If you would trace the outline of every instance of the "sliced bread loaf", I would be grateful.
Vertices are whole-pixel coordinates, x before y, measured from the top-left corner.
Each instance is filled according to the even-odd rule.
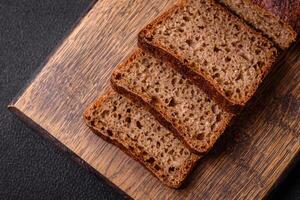
[[[119,147],[125,152],[141,163],[164,183],[170,187],[177,188],[180,186],[195,165],[200,157],[192,153],[167,129],[157,122],[153,116],[149,112],[133,103],[126,98],[112,91],[108,91],[105,95],[101,97],[86,110],[84,114],[84,118],[86,123],[93,131],[106,140],[111,142]]]
[[[238,15],[257,29],[263,32],[283,49],[287,48],[296,40],[297,34],[295,30],[299,30],[300,26],[300,0],[218,0],[223,3],[230,9]]]
[[[229,12],[221,5],[212,0],[188,0],[176,5],[168,11],[144,28],[139,35],[139,43],[141,47],[168,60],[172,61],[180,72],[187,75],[197,83],[204,89],[210,90],[216,100],[221,102],[225,100],[229,106],[228,107],[233,109],[242,107],[253,95],[274,62],[277,56],[277,51],[272,42],[245,24],[237,17]]]
[[[167,65],[170,64],[162,61],[138,49],[122,64],[115,69],[112,75],[111,81],[114,88],[119,92],[139,102],[143,102],[158,119],[161,122],[170,129],[195,153],[205,153],[210,149],[222,133],[232,119],[233,115],[227,112],[198,87],[192,84],[179,73]]]

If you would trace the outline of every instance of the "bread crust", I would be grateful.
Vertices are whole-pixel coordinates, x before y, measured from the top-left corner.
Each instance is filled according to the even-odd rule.
[[[141,165],[149,171],[163,183],[167,186],[176,189],[180,188],[182,184],[183,184],[187,177],[192,171],[198,162],[200,158],[202,157],[195,154],[191,154],[191,156],[189,160],[187,160],[181,168],[180,175],[181,173],[180,179],[178,183],[171,182],[155,173],[155,170],[149,165],[147,165],[147,163],[143,161],[143,157],[133,152],[132,152],[128,149],[121,143],[117,140],[111,138],[105,134],[101,133],[101,130],[97,129],[96,127],[89,124],[87,118],[92,115],[91,114],[92,111],[94,107],[98,107],[102,105],[106,99],[113,95],[115,95],[115,93],[112,89],[108,89],[106,93],[100,97],[85,110],[83,116],[84,120],[87,125],[92,131],[93,132],[104,140],[116,146],[129,156],[140,163]]]
[[[267,63],[262,71],[261,78],[257,84],[257,88],[252,88],[251,92],[252,93],[240,102],[236,102],[230,99],[223,94],[221,87],[213,83],[212,79],[199,72],[194,71],[187,61],[182,58],[178,55],[173,54],[171,49],[161,47],[162,46],[151,41],[149,41],[150,33],[154,31],[155,27],[170,17],[173,13],[187,5],[186,4],[188,1],[184,0],[180,1],[145,27],[145,28],[140,31],[138,35],[138,45],[139,47],[157,57],[173,64],[172,67],[179,72],[191,80],[197,85],[224,108],[228,111],[233,113],[237,113],[241,111],[241,110],[251,98],[254,94],[256,90],[270,70],[270,69],[275,62],[275,58],[277,57],[277,50],[275,53],[274,58]],[[260,33],[255,31],[248,26],[244,24],[236,17],[236,21],[241,24],[242,24],[245,29],[258,35],[266,42],[269,40]],[[219,6],[224,12],[230,12],[224,7],[214,1],[218,7]]]
[[[243,20],[247,24],[256,30],[260,32],[265,36],[272,40],[275,45],[280,49],[286,49],[290,47],[292,43],[296,41],[297,37],[297,34],[300,30],[300,21],[299,23],[300,15],[300,1],[290,0],[283,1],[279,0],[242,0],[243,3],[250,4],[253,8],[253,10],[257,11],[263,15],[273,20],[270,21],[277,21],[283,28],[289,36],[289,39],[287,39],[283,42],[278,40],[273,34],[263,30],[264,29],[258,26],[261,26],[254,23],[251,19],[247,19],[243,14],[231,8],[230,3],[226,2],[228,0],[219,0],[219,2]],[[240,11],[243,12],[245,11]]]
[[[279,17],[283,22],[285,22],[286,26],[289,27],[291,33],[296,34],[300,32],[300,1],[298,0],[251,0],[254,4],[265,10],[271,14],[275,17]]]
[[[189,150],[196,154],[201,155],[206,154],[213,146],[218,139],[228,126],[233,122],[234,114],[230,113],[226,114],[226,120],[224,120],[224,124],[221,125],[218,130],[213,133],[215,137],[210,140],[210,144],[205,146],[205,148],[200,150],[192,147],[187,140],[183,137],[181,133],[183,132],[184,128],[179,124],[172,121],[172,117],[167,113],[160,109],[160,105],[152,100],[145,96],[141,96],[137,94],[133,91],[129,90],[121,85],[117,85],[116,77],[122,69],[131,63],[135,59],[143,53],[142,49],[137,49],[121,64],[117,67],[115,69],[112,74],[111,79],[111,84],[114,90],[119,93],[123,95],[142,106],[146,107],[147,110],[164,126],[174,133],[175,136],[182,141]]]

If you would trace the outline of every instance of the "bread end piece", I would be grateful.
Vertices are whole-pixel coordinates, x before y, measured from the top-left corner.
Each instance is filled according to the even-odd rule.
[[[223,4],[227,7],[233,12],[241,18],[245,20],[245,22],[249,24],[261,32],[272,40],[282,49],[286,49],[290,47],[292,43],[296,41],[297,35],[297,30],[299,33],[300,21],[299,23],[300,15],[300,2],[295,0],[285,2],[281,0],[271,0],[267,1],[257,0],[244,0],[240,1],[232,0],[219,0],[219,2]]]

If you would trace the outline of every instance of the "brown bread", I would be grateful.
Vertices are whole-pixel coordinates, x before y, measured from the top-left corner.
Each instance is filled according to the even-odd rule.
[[[187,0],[176,5],[151,23],[142,30],[139,35],[139,43],[141,47],[163,58],[172,62],[178,71],[186,75],[221,103],[229,108],[233,110],[243,107],[253,95],[275,61],[277,56],[277,50],[271,41],[266,38],[260,33],[251,28],[221,5],[212,0]]]
[[[218,0],[224,4],[235,13],[257,29],[261,31],[274,41],[278,45],[283,49],[288,48],[296,39],[297,35],[296,31],[300,30],[300,0]]]
[[[198,87],[192,84],[179,73],[167,65],[170,64],[154,57],[138,49],[122,64],[115,69],[112,75],[111,81],[114,88],[119,92],[137,101],[143,102],[162,123],[167,126],[195,153],[204,153],[209,150],[224,131],[232,119],[233,115],[227,112]]]
[[[168,186],[174,188],[178,188],[182,183],[195,165],[200,157],[190,152],[169,130],[165,128],[159,123],[155,119],[147,110],[134,104],[128,99],[112,91],[108,91],[105,95],[102,96],[87,109],[84,114],[84,118],[87,125],[102,138],[118,146],[125,152],[141,163],[164,183]]]

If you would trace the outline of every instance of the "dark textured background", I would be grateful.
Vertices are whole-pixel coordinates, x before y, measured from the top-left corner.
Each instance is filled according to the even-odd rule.
[[[13,115],[5,107],[27,82],[49,54],[68,33],[76,22],[88,7],[92,0],[0,0],[0,122],[0,199],[122,199],[121,193],[107,185],[102,179],[95,176],[71,160],[69,155],[63,152],[28,128]],[[298,161],[271,195],[268,199],[300,199],[300,162]]]

